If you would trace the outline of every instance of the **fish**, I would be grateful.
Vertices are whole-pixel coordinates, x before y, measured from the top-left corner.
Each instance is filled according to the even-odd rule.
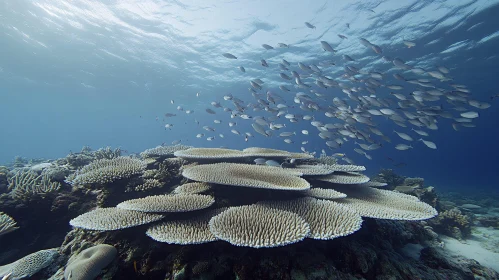
[[[477,118],[479,117],[479,113],[477,112],[472,111],[468,111],[468,112],[461,113],[460,116],[464,118],[471,119]]]
[[[223,53],[222,55],[227,58],[232,59],[237,59],[237,57],[230,53]]]
[[[395,147],[395,149],[400,150],[405,150],[412,149],[413,147],[409,145],[403,144],[397,144]]]
[[[469,105],[479,109],[486,109],[490,107],[491,105],[491,104],[484,102],[482,102],[474,100],[469,100],[468,103]]]
[[[285,141],[283,142],[290,144],[294,142],[290,139],[288,138],[287,138],[283,140]]]
[[[210,110],[209,108],[205,110],[207,113],[212,114],[216,114],[216,112],[211,109]]]
[[[219,137],[224,138],[224,135],[223,134],[219,134]]]
[[[429,134],[427,132],[419,130],[414,130],[416,129],[411,128],[411,130],[422,136],[429,136]]]
[[[261,59],[261,65],[265,67],[269,67],[269,66],[265,60],[263,59]]]
[[[420,138],[419,141],[421,141],[429,148],[433,149],[437,149],[437,148],[436,144],[430,141],[422,140],[424,139]]]
[[[395,133],[401,138],[408,141],[413,141],[413,138],[410,136],[404,133],[400,132],[398,132],[394,130]]]
[[[254,158],[254,163],[258,165],[265,165],[267,160],[268,159],[262,158],[256,158],[255,160]]]
[[[246,71],[244,67],[242,66],[240,66],[238,67],[241,72],[245,73]]]
[[[302,130],[302,134],[307,135],[310,133],[306,130]]]
[[[267,137],[271,136],[265,131],[265,130],[262,126],[256,123],[252,123],[252,126],[254,130],[258,133]]]
[[[190,114],[193,113],[193,110],[186,110],[185,112],[186,114]]]
[[[289,48],[289,45],[287,44],[282,43],[278,43],[278,47],[283,48]]]
[[[338,33],[338,37],[342,39],[348,39],[345,35],[339,34]]]
[[[232,127],[236,125],[238,123],[234,122],[230,122],[228,123],[229,127]]]
[[[223,121],[219,120],[214,120],[212,121],[216,124],[219,124]]]
[[[213,136],[211,137],[207,137],[206,141],[207,139],[207,141],[211,141],[215,139],[215,137]]]
[[[171,130],[171,128],[175,125],[171,124],[165,124],[164,128],[165,126],[165,130],[167,128]]]
[[[409,48],[411,48],[417,45],[415,44],[417,43],[415,43],[411,41],[404,40],[403,43],[405,45]]]
[[[197,138],[201,138],[205,135],[203,134],[197,134],[196,136]]]
[[[281,167],[281,164],[278,162],[274,160],[268,160],[264,163],[268,166]]]
[[[176,116],[176,114],[166,113],[164,115],[165,118],[172,117]]]
[[[336,52],[330,45],[328,42],[324,41],[320,41],[321,45],[324,50],[324,51],[333,52],[333,53]]]
[[[232,129],[231,132],[237,135],[240,135],[240,132],[234,129]]]
[[[281,137],[288,137],[296,134],[296,132],[283,132],[278,135]]]
[[[267,44],[262,44],[262,47],[266,49],[267,50],[275,49],[273,47]]]
[[[174,100],[169,101],[172,103],[170,104],[174,104]]]
[[[306,27],[310,28],[311,29],[316,29],[316,27],[310,23],[308,22],[303,23],[307,26]]]

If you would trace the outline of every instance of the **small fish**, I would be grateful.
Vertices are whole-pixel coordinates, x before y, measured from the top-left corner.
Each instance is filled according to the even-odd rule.
[[[302,130],[302,134],[307,135],[310,133],[306,130]]]
[[[171,130],[171,128],[175,125],[171,124],[165,124],[165,130],[167,128]]]
[[[304,145],[308,144],[308,141],[304,141],[300,144]]]
[[[460,115],[461,117],[470,119],[477,118],[479,117],[479,113],[477,112],[472,111],[468,111],[468,112],[461,113]]]
[[[345,35],[339,34],[338,33],[338,37],[342,39],[348,39]]]
[[[267,164],[265,165],[277,167],[281,167],[281,164],[278,162],[274,160],[267,160],[265,163]]]
[[[244,67],[242,66],[240,66],[238,67],[241,72],[245,73],[246,71]]]
[[[331,156],[336,157],[343,157],[346,155],[343,153],[335,153]]]
[[[211,109],[210,110],[209,108],[205,110],[207,113],[212,114],[216,114],[216,112]]]
[[[285,141],[283,142],[290,144],[294,142],[290,139],[288,138],[287,138],[283,140]]]
[[[190,114],[193,113],[193,110],[186,110],[185,112],[186,114]]]
[[[166,113],[165,112],[164,117],[169,118],[167,117],[171,117],[176,116],[176,114]]]
[[[321,45],[324,50],[325,51],[332,52],[336,52],[329,44],[328,42],[324,41],[320,41]]]
[[[262,44],[262,47],[266,49],[267,50],[275,49],[273,47],[267,44]]]
[[[312,29],[316,29],[316,27],[310,23],[308,22],[303,23],[309,28]]]
[[[197,134],[196,136],[197,138],[201,138],[205,135],[203,134]]]
[[[254,159],[255,164],[260,165],[265,165],[267,160],[268,159],[262,158],[258,158]]]
[[[223,53],[222,55],[227,58],[232,59],[237,59],[237,57],[230,53]]]
[[[419,130],[416,130],[412,128],[411,130],[422,136],[429,136],[429,134],[427,132]]]
[[[174,104],[174,100],[169,101],[172,103],[170,104]]]
[[[219,124],[223,122],[220,120],[214,120],[212,121],[216,124]]]
[[[209,137],[208,136],[207,141],[211,141],[215,139],[215,137],[211,136],[213,137]]]
[[[232,127],[236,125],[236,122],[230,122],[228,123],[230,128],[231,127]]]
[[[294,132],[283,132],[278,135],[281,137],[287,137],[297,134]]]
[[[265,67],[269,67],[269,66],[265,60],[263,59],[261,59],[261,65]]]
[[[399,144],[395,146],[395,149],[400,150],[405,150],[412,149],[413,147],[409,145],[403,144]],[[389,158],[388,159],[393,161],[393,159]]]
[[[419,141],[421,141],[429,148],[433,149],[437,149],[436,144],[430,141],[427,141],[420,138]]]
[[[404,40],[403,43],[405,45],[409,48],[411,48],[417,45],[415,44],[417,43],[415,43],[411,41]]]
[[[231,132],[237,135],[240,135],[240,132],[234,129],[232,129]]]
[[[219,134],[219,137],[224,138],[224,135],[223,134]]]
[[[282,43],[278,43],[278,46],[281,48],[288,48],[289,46],[289,45]]]
[[[399,137],[405,140],[409,141],[413,141],[413,138],[406,134],[401,132],[398,132],[394,130],[395,133],[398,134]]]

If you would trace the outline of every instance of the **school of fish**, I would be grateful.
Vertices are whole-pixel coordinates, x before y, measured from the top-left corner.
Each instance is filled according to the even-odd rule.
[[[363,65],[374,62],[363,60],[359,62],[350,55],[337,50],[326,41],[316,42],[328,56],[312,61],[288,61],[282,58],[279,63],[268,63],[266,59],[261,59],[258,64],[268,69],[265,77],[250,77],[248,83],[252,101],[245,101],[247,93],[225,94],[221,101],[214,101],[205,108],[206,118],[224,113],[229,114],[233,121],[225,123],[217,118],[213,120],[213,126],[203,126],[193,133],[197,138],[206,137],[206,141],[214,141],[217,137],[224,138],[224,133],[229,131],[248,142],[255,132],[263,137],[280,137],[285,144],[292,144],[297,135],[307,136],[316,133],[324,142],[325,146],[333,151],[343,146],[347,142],[353,142],[356,146],[353,150],[368,159],[373,159],[369,152],[381,148],[391,148],[401,151],[412,149],[419,146],[437,150],[437,145],[431,139],[431,135],[442,126],[450,125],[455,131],[475,127],[475,121],[480,115],[479,111],[489,108],[491,104],[473,98],[467,86],[453,82],[451,70],[440,64],[428,69],[412,66],[401,58],[388,56],[380,46],[364,38],[355,39],[351,36],[337,34],[343,40],[356,40],[375,56],[373,60],[383,64],[385,71],[363,70]],[[274,59],[283,52],[276,53],[274,49],[292,49],[291,44],[279,43],[275,46],[262,43],[262,56],[267,55]],[[393,122],[392,131],[381,131],[378,124],[386,122]],[[280,84],[277,88],[265,87],[265,78],[275,82],[276,76]],[[253,131],[242,132],[237,129],[241,122],[248,122],[245,128],[252,127]],[[332,152],[344,161],[353,164],[352,160],[343,153]],[[316,154],[306,148],[309,141],[301,141],[301,152]],[[417,42],[404,40],[403,45],[408,48],[417,48]],[[303,129],[303,125],[295,129],[293,123],[306,122],[310,124],[310,129]],[[249,65],[234,65],[245,76]],[[225,58],[237,61],[237,57],[229,52],[220,54]],[[312,23],[305,22],[305,28],[317,29]],[[174,126],[166,122],[165,129],[171,130]],[[174,113],[166,113],[164,118],[175,117]],[[185,111],[179,105],[177,111]],[[339,67],[342,70],[340,74],[336,71]],[[186,110],[189,115],[194,110]]]

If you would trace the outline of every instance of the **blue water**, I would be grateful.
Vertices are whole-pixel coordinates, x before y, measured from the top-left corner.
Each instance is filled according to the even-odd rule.
[[[402,175],[424,177],[427,183],[443,190],[481,190],[496,191],[499,178],[496,161],[499,157],[497,123],[499,116],[499,99],[491,101],[490,96],[498,94],[499,54],[499,1],[336,1],[310,2],[302,1],[244,1],[159,1],[60,1],[34,1],[4,0],[0,6],[0,117],[2,121],[0,144],[0,162],[9,163],[17,156],[32,158],[59,158],[88,145],[95,149],[106,146],[121,147],[130,152],[137,152],[164,143],[181,140],[183,144],[196,146],[240,148],[259,146],[299,151],[302,141],[308,140],[307,151],[343,152],[358,164],[366,165],[369,174],[374,174],[381,168],[394,168]],[[259,78],[265,81],[264,90],[270,90],[284,98],[287,105],[293,105],[293,95],[302,89],[292,89],[292,93],[283,93],[277,86],[285,83],[278,76],[277,62],[283,57],[292,63],[292,70],[298,69],[297,62],[316,63],[326,60],[337,61],[337,77],[343,68],[342,54],[348,54],[357,60],[356,67],[384,72],[393,84],[393,65],[381,61],[372,50],[364,47],[357,41],[361,36],[382,47],[384,55],[403,58],[409,64],[431,69],[442,64],[451,70],[452,83],[465,84],[471,91],[474,99],[492,103],[492,107],[480,111],[480,117],[474,122],[477,127],[454,131],[449,120],[439,118],[438,131],[431,131],[430,140],[437,144],[438,150],[427,149],[421,142],[412,143],[416,149],[405,151],[394,150],[393,145],[401,142],[391,130],[408,131],[377,118],[380,129],[393,140],[378,150],[369,152],[373,161],[353,152],[353,141],[334,151],[329,150],[309,122],[292,124],[283,119],[276,122],[288,124],[282,131],[298,131],[293,144],[286,144],[278,137],[266,138],[252,131],[250,120],[230,119],[230,114],[216,108],[217,115],[209,115],[205,111],[213,100],[234,107],[222,98],[227,92],[248,102],[256,103],[248,90],[250,79]],[[231,134],[228,121],[237,121],[240,133],[251,132],[255,137],[245,142],[244,137]],[[320,89],[314,85],[313,89],[328,95],[329,103],[333,96],[346,97],[339,89]],[[321,112],[304,112],[290,108],[290,113],[315,115],[319,121],[332,122]],[[321,40],[327,41],[340,52],[334,56],[320,49]],[[291,46],[267,51],[260,44],[276,45],[281,42]],[[238,60],[229,60],[220,55],[227,51],[237,56]],[[408,49],[401,40],[413,40],[417,46]],[[201,129],[204,124],[218,129],[214,134]],[[177,111],[177,106],[195,111],[190,115]],[[262,57],[270,63],[268,70],[259,64]],[[164,113],[174,113],[178,116],[164,120]],[[430,105],[451,106],[443,100]],[[310,21],[317,29],[309,29],[303,24]],[[164,128],[165,122],[175,125],[170,131]],[[303,128],[311,131],[309,136],[299,134]],[[270,114],[251,111],[247,113],[253,116]],[[345,34],[349,39],[342,41],[336,34]],[[222,119],[223,125],[214,124],[213,119]],[[243,74],[236,68],[241,65],[247,69]],[[206,141],[207,136],[216,136],[214,141]],[[194,136],[204,132],[204,137],[199,139]],[[393,167],[398,163],[405,163],[404,167]],[[406,94],[415,88],[407,86]],[[217,137],[222,132],[226,138]]]

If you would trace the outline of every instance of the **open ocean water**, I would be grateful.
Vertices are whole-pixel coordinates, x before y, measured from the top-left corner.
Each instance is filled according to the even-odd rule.
[[[403,176],[424,178],[424,187],[433,186],[439,195],[457,205],[476,205],[458,209],[470,212],[470,223],[481,227],[469,232],[468,237],[479,232],[481,238],[497,237],[496,243],[487,243],[488,250],[499,243],[499,233],[484,231],[499,228],[498,173],[499,144],[499,0],[383,1],[261,1],[128,0],[102,1],[3,0],[0,5],[0,164],[11,168],[15,162],[54,160],[81,151],[86,145],[94,150],[105,147],[121,148],[124,155],[138,154],[148,148],[178,144],[198,147],[239,149],[260,147],[334,157],[339,163],[366,166],[366,174],[373,178],[385,168]],[[482,214],[497,224],[476,224]],[[463,249],[456,244],[453,253]]]

